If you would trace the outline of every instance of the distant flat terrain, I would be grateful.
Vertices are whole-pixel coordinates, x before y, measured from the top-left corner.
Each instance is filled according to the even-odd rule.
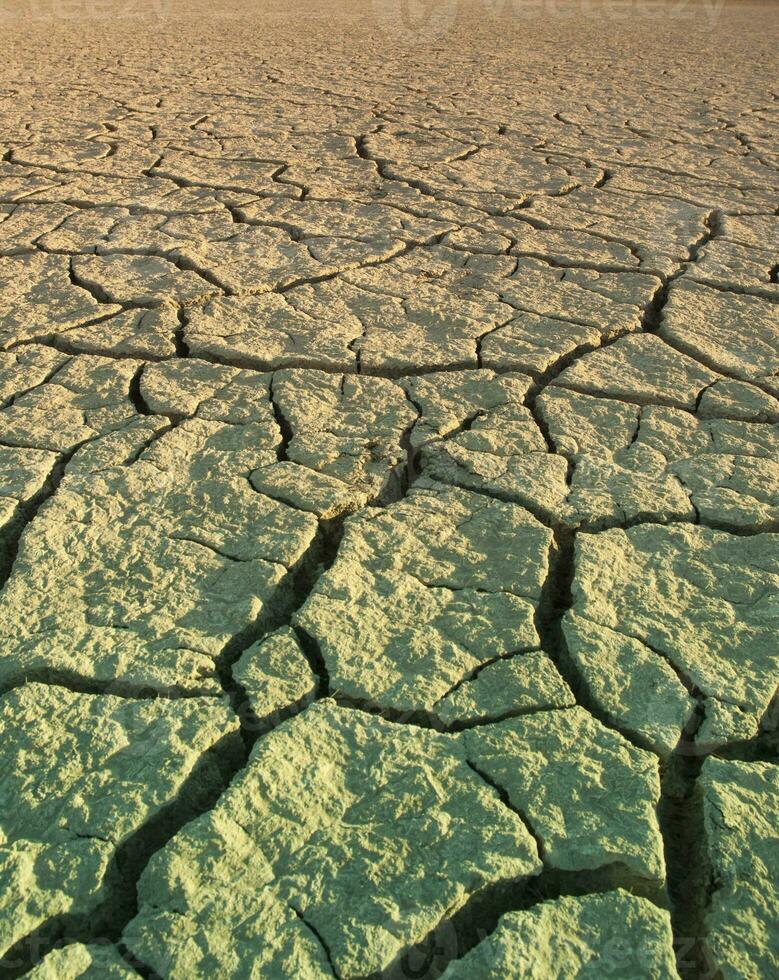
[[[779,163],[776,4],[460,0],[282,4],[18,0],[0,9],[0,978],[342,979],[758,978],[779,976]]]

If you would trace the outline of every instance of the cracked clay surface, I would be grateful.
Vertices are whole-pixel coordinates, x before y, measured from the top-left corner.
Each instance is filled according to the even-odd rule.
[[[778,9],[768,4],[688,5],[688,19],[548,9],[532,17],[462,0],[454,20],[406,23],[413,4],[305,1],[302,5],[153,3],[61,12],[10,5],[0,47],[0,979],[433,980],[708,978],[751,980],[779,975],[779,247],[776,64]]]

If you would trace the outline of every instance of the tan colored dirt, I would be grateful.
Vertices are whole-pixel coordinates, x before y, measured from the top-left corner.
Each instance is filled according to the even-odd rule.
[[[384,0],[298,3],[156,0],[5,0],[0,22],[0,978],[342,978],[759,978],[779,975],[779,402],[777,5],[706,0]]]

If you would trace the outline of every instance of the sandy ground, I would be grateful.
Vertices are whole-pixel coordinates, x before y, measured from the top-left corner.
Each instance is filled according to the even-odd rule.
[[[776,693],[779,676],[779,363],[775,4],[454,0],[300,5],[12,0],[0,15],[0,976],[229,978],[766,977],[779,974],[779,786]]]

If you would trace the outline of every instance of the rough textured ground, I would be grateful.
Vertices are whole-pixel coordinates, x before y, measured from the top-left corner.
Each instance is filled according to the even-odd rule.
[[[674,6],[622,16],[596,4],[500,17],[501,4],[443,4],[431,20],[380,1],[362,6],[9,6],[0,52],[0,976],[47,978],[567,978],[766,977],[779,975],[779,711],[779,378],[776,6]]]

